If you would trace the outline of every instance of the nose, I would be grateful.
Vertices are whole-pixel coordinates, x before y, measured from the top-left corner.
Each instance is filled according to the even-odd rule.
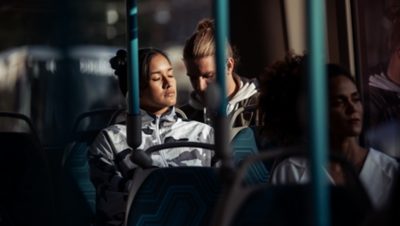
[[[163,79],[163,88],[166,89],[172,86],[173,80],[172,82],[173,78],[170,78],[166,76],[164,76]]]
[[[201,76],[198,77],[197,86],[198,90],[203,92],[207,89],[208,83],[207,79],[206,79]]]
[[[351,101],[350,100],[347,106],[346,111],[348,114],[351,114],[357,111],[356,103],[355,103]]]

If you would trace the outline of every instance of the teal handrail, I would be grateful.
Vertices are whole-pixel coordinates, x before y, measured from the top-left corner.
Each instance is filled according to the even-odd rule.
[[[215,37],[216,51],[215,49],[216,57],[216,64],[217,80],[219,87],[220,97],[221,97],[220,101],[220,105],[218,109],[218,114],[222,116],[226,116],[227,109],[226,86],[226,78],[227,46],[227,42],[229,31],[229,17],[228,19],[229,11],[228,13],[229,7],[227,0],[214,0],[215,20]]]
[[[214,125],[215,133],[215,145],[217,154],[220,155],[222,162],[221,168],[226,169],[233,169],[233,164],[230,151],[228,147],[229,140],[228,139],[228,135],[230,131],[228,127],[227,114],[227,103],[226,80],[227,49],[227,44],[229,33],[229,9],[228,0],[214,0],[215,33],[215,57],[218,89],[219,95],[219,105]],[[231,170],[226,170],[225,172],[229,173]],[[226,178],[230,178],[227,174]]]
[[[323,0],[307,0],[307,30],[308,35],[307,42],[309,50],[309,75],[308,79],[309,85],[309,131],[311,155],[311,168],[313,189],[314,225],[321,226],[330,226],[330,221],[329,200],[327,178],[321,166],[326,166],[328,145],[327,144],[327,114],[326,93],[325,48],[325,5]]]
[[[141,119],[140,115],[139,82],[139,54],[138,33],[138,9],[136,0],[127,0],[127,14],[128,18],[127,23],[128,28],[127,33],[128,39],[128,46],[127,50],[128,54],[128,80],[128,103],[127,126],[127,141],[129,146],[134,149],[138,147],[141,143]]]

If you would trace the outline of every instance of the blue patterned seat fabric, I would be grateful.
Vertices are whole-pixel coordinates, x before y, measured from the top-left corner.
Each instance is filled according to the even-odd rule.
[[[62,187],[63,203],[64,213],[73,213],[66,216],[64,220],[65,225],[85,226],[93,224],[95,217],[96,196],[96,192],[94,187],[90,180],[89,169],[87,154],[91,139],[85,140],[79,140],[73,143],[66,151],[64,158]]]
[[[216,204],[217,199],[220,193],[221,185],[217,177],[217,172],[215,168],[197,167],[182,167],[178,168],[169,168],[157,169],[150,174],[141,186],[131,204],[128,219],[128,226],[158,225],[171,226],[193,226],[208,225]]]
[[[243,129],[239,131],[233,139],[231,143],[233,150],[235,165],[238,166],[245,158],[249,156],[258,154],[258,150],[255,138],[252,129],[248,127]],[[269,179],[270,174],[268,170],[262,162],[258,162],[250,166],[245,181],[246,184],[252,184],[267,183]]]

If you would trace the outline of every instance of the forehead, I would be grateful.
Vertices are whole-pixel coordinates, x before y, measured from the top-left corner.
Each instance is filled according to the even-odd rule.
[[[214,56],[206,56],[208,57],[194,58],[196,59],[187,60],[185,61],[188,71],[199,72],[207,72],[215,70],[215,63]]]
[[[170,62],[167,59],[167,58],[160,54],[156,54],[154,55],[153,55],[149,63],[150,69],[151,70],[155,70],[160,69],[170,68],[171,66]]]
[[[358,91],[356,85],[353,83],[354,82],[345,76],[338,76],[330,79],[329,84],[330,89],[329,90],[331,95],[338,95],[345,94],[343,95],[357,93]]]

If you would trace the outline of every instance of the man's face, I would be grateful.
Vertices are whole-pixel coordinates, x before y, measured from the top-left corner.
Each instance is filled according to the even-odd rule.
[[[214,56],[206,56],[208,57],[197,58],[193,60],[185,60],[185,64],[187,71],[187,75],[189,76],[192,86],[196,93],[200,95],[200,97],[204,98],[208,85],[214,82],[216,78],[216,68],[214,58]]]

